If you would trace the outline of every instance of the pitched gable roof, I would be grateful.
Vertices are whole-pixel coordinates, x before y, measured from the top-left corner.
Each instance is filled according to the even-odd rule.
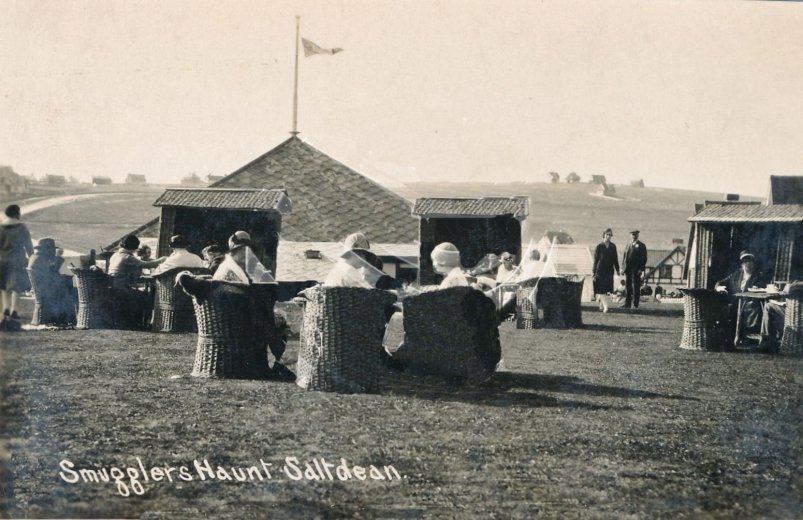
[[[510,215],[523,220],[528,214],[529,198],[525,196],[513,196],[511,197],[452,198],[420,198],[416,199],[412,213],[417,216],[424,217],[490,217]]]
[[[250,189],[196,188],[169,188],[153,204],[154,206],[220,209],[245,210],[259,211],[276,210],[282,213],[290,213],[293,205],[284,190]]]
[[[371,242],[398,243],[412,243],[418,239],[418,220],[411,216],[409,202],[294,136],[209,187],[223,188],[285,189],[293,202],[293,213],[285,216],[282,223],[282,239],[294,241],[339,241],[349,234],[359,231],[365,234]]]

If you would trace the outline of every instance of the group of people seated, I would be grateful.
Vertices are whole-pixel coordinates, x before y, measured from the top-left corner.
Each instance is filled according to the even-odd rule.
[[[775,351],[779,344],[783,333],[786,303],[782,300],[767,300],[763,302],[756,299],[748,299],[741,302],[741,311],[739,311],[739,304],[732,295],[758,289],[764,289],[770,292],[788,293],[791,283],[781,291],[773,284],[768,283],[769,279],[764,273],[757,269],[754,255],[747,250],[743,250],[739,256],[740,268],[716,283],[715,290],[727,293],[732,296],[731,311],[731,321],[734,326],[739,320],[741,329],[735,333],[742,334],[760,333],[759,347],[768,351]],[[741,312],[740,317],[736,312]]]

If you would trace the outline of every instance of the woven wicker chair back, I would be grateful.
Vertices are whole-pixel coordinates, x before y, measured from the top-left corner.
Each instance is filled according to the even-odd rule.
[[[155,286],[155,295],[154,306],[151,324],[154,331],[159,332],[192,332],[197,330],[194,307],[191,296],[184,291],[182,287],[175,283],[175,276],[181,272],[189,272],[195,275],[210,274],[206,268],[175,268],[154,276]]]
[[[414,372],[436,375],[471,382],[480,382],[491,376],[501,357],[501,349],[498,330],[498,319],[494,303],[480,291],[467,287],[456,287],[418,295],[404,300],[403,312],[404,341],[392,356]]]
[[[786,305],[784,323],[784,329],[779,351],[782,354],[794,356],[803,356],[803,284],[795,284],[790,287],[788,295],[786,299]]]
[[[727,294],[703,288],[680,288],[684,296],[684,325],[680,348],[691,350],[722,351],[731,349],[728,303],[729,302]]]
[[[518,329],[533,329],[538,327],[553,328],[565,328],[569,326],[578,326],[582,324],[579,318],[579,298],[577,302],[577,312],[569,321],[572,325],[568,324],[563,312],[571,307],[562,303],[568,294],[575,294],[565,287],[569,284],[576,283],[557,277],[545,277],[533,280],[536,282],[520,288],[517,292],[516,324]],[[543,310],[543,320],[538,320],[537,309]],[[533,308],[533,299],[537,305]],[[580,284],[580,293],[582,290],[582,284]]]
[[[274,328],[272,309],[275,302],[275,291],[264,291],[258,295],[255,286],[215,280],[181,278],[182,287],[192,296],[198,331],[198,337],[192,375],[198,377],[243,378],[262,378],[268,374],[267,346],[270,328]]]
[[[111,282],[109,276],[100,270],[69,267],[73,275],[73,280],[78,292],[78,311],[76,329],[99,329],[115,327],[114,310],[114,298],[110,286]]]
[[[43,273],[31,269],[27,269],[34,297],[34,309],[31,322],[32,325],[46,324],[63,326],[75,323],[76,312],[73,299],[69,289],[65,284],[65,279],[56,273]]]
[[[305,291],[307,299],[302,320],[300,349],[298,358],[296,383],[304,389],[347,393],[379,391],[380,357],[388,310],[397,299],[393,294],[381,290],[360,288],[316,286]]]

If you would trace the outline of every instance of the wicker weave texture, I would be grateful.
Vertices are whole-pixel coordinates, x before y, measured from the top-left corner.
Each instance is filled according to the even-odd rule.
[[[784,322],[784,329],[779,350],[781,354],[796,356],[803,356],[803,289],[790,290],[790,292],[786,299],[786,306]]]
[[[576,313],[573,301],[575,295],[573,291],[567,288],[567,284],[574,284],[562,278],[554,277],[544,277],[524,286],[517,291],[517,329],[531,329],[539,327],[552,328],[565,328],[569,326],[578,326],[582,325],[580,317],[579,298],[576,303]],[[543,320],[538,320],[537,309],[541,309],[543,313]],[[565,315],[567,311],[572,314],[571,319],[567,320]],[[532,307],[532,300],[535,300],[536,308]],[[581,284],[579,296],[582,290]],[[531,295],[534,290],[535,296]]]
[[[684,294],[684,326],[680,345],[681,349],[712,351],[730,350],[731,346],[729,341],[728,328],[728,304],[727,295],[706,289],[680,289]]]
[[[385,330],[387,311],[397,298],[390,293],[376,289],[316,286],[305,291],[308,300],[302,320],[301,343],[297,365],[297,385],[305,389],[346,393],[370,392],[379,390],[380,354]]]
[[[265,332],[266,320],[255,304],[254,296],[251,286],[221,281],[205,280],[199,283],[200,292],[194,295],[193,301],[198,329],[198,338],[192,376],[199,377],[241,378],[262,378],[268,373],[267,341]]]
[[[208,274],[208,270],[204,268],[175,268],[155,276],[155,296],[152,320],[152,330],[158,332],[193,332],[197,330],[197,326],[192,298],[179,286],[175,282],[175,278],[178,273],[187,271],[195,275]]]
[[[113,299],[110,287],[110,278],[100,270],[70,267],[78,293],[78,311],[76,329],[94,329],[115,328]]]
[[[403,343],[392,357],[404,364],[413,372],[456,378],[469,382],[483,381],[492,375],[501,356],[497,317],[494,303],[480,291],[467,287],[454,287],[405,299],[403,316],[404,338]]]
[[[75,319],[75,308],[71,296],[64,286],[64,279],[59,275],[47,276],[40,278],[41,274],[31,269],[27,269],[34,297],[34,309],[31,322],[32,325],[48,324],[63,325],[74,323]]]

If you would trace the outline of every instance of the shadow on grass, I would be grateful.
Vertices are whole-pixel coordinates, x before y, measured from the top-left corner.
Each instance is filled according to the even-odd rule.
[[[505,372],[496,373],[490,380],[478,385],[461,385],[456,381],[436,377],[393,372],[384,377],[385,393],[413,395],[419,398],[440,401],[456,401],[482,405],[506,407],[554,407],[572,409],[605,410],[624,410],[629,406],[603,405],[577,400],[560,399],[538,392],[556,392],[598,397],[609,397],[623,399],[640,398],[653,398],[695,400],[689,397],[662,394],[632,389],[590,384],[572,376],[559,376],[528,374]]]
[[[640,333],[652,334],[655,333],[665,333],[665,330],[651,328],[635,327],[624,325],[615,325],[593,324],[584,324],[582,328],[584,330],[619,333],[621,332]]]

